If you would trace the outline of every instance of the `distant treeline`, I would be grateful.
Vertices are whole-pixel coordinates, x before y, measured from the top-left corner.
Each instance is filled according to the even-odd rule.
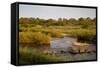
[[[50,26],[56,25],[57,26],[71,25],[84,25],[84,27],[87,27],[89,25],[93,26],[94,25],[95,27],[96,23],[96,18],[90,19],[92,18],[87,17],[89,18],[81,18],[77,19],[73,18],[68,19],[66,18],[58,18],[57,20],[55,19],[48,19],[34,18],[20,18],[19,21],[20,24],[24,24],[25,25],[26,23],[26,27],[28,24],[37,25]]]

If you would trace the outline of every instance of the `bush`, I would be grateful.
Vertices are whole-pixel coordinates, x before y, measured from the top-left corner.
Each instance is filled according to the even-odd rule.
[[[85,30],[82,29],[78,30],[72,31],[71,36],[74,37],[78,38],[78,41],[89,42],[95,43],[96,41],[96,30],[86,30],[88,29]]]
[[[50,44],[51,38],[49,35],[44,35],[46,34],[39,32],[37,32],[32,35],[34,36],[33,39],[34,43],[39,44],[37,45],[49,44]]]
[[[58,38],[63,37],[63,33],[59,31],[50,31],[49,34],[53,37],[57,37]]]
[[[50,44],[51,38],[49,35],[45,35],[44,33],[38,32],[19,32],[19,42],[22,43],[32,43],[37,45],[41,45],[46,44],[44,45]]]

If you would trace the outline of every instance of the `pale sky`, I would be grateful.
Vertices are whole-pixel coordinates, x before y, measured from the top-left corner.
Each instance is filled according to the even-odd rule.
[[[37,18],[37,17],[46,19],[53,18],[51,19],[65,18],[69,19],[70,18],[77,18],[75,19],[82,17],[87,18],[88,17],[92,18],[96,17],[96,9],[92,8],[85,8],[71,7],[66,7],[52,6],[46,6],[34,5],[30,5],[20,4],[19,7],[19,18],[22,17],[28,17],[29,18],[30,17]]]

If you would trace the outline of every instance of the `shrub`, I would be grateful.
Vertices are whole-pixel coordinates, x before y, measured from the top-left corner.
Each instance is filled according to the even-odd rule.
[[[38,32],[32,32],[28,31],[30,32],[19,32],[19,42],[22,43],[32,43],[37,45],[50,44],[51,38],[49,35],[45,35],[44,33]]]
[[[63,33],[59,31],[50,31],[49,34],[53,37],[57,37],[58,38],[63,37]]]
[[[78,39],[78,41],[89,42],[95,43],[96,41],[96,30],[90,30],[86,29],[86,30],[81,29],[79,30],[72,31],[71,36],[73,37],[77,37]]]
[[[44,35],[46,34],[39,32],[37,32],[33,34],[33,39],[34,43],[39,44],[37,45],[49,44],[50,44],[51,38],[49,35]]]

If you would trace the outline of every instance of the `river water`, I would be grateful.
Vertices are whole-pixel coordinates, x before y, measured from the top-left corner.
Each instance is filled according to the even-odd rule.
[[[74,38],[66,37],[64,38],[56,38],[51,41],[49,46],[44,46],[43,48],[43,46],[38,48],[36,47],[30,49],[35,49],[45,51],[53,51],[54,55],[55,56],[60,57],[64,57],[69,59],[69,61],[71,61],[76,60],[74,61],[81,60],[95,60],[96,58],[96,45],[95,44],[91,44],[87,47],[85,47],[89,50],[88,51],[90,50],[90,52],[86,53],[88,52],[81,53],[77,53],[73,54],[68,51],[71,51],[72,48],[75,48],[79,46],[75,46],[71,43],[76,42],[77,42],[77,38]],[[32,44],[20,44],[23,45],[34,45]],[[92,51],[93,50],[95,51]]]
[[[76,42],[77,42],[77,38],[74,38],[66,37],[64,38],[60,38],[62,39],[57,38],[51,41],[51,45],[50,46],[53,51],[55,51],[56,55],[56,56],[60,57],[58,56],[64,56],[68,58],[70,59],[68,60],[92,60],[96,59],[96,45],[94,44],[90,44],[89,46],[85,46],[81,47],[81,49],[85,47],[87,47],[85,48],[89,51],[92,51],[87,53],[86,52],[82,53],[79,53],[73,54],[69,52],[71,49],[72,48],[77,48],[80,46],[76,46],[71,43]]]

